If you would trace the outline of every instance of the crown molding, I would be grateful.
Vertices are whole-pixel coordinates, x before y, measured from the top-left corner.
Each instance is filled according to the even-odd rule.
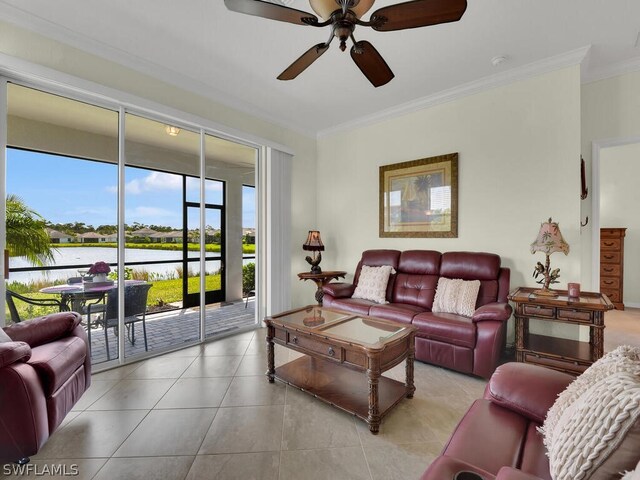
[[[488,90],[531,78],[567,67],[580,64],[588,57],[591,47],[590,45],[565,53],[486,77],[409,102],[380,111],[376,113],[323,130],[318,133],[318,138],[352,129],[374,124],[397,117],[469,96]]]
[[[0,21],[4,21],[47,38],[110,61],[173,86],[216,102],[225,106],[297,133],[307,137],[315,138],[317,134],[316,129],[308,129],[301,127],[299,123],[287,122],[257,107],[191,77],[162,66],[143,58],[105,44],[73,31],[56,23],[26,12],[12,5],[7,4],[0,1]]]
[[[634,72],[640,71],[640,55],[638,57],[608,65],[602,68],[596,69],[592,71],[588,70],[585,73],[582,84],[586,84]]]

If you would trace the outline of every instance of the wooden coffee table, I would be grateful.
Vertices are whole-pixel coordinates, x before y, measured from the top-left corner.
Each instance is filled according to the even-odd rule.
[[[268,380],[272,383],[277,379],[297,388],[358,417],[367,422],[372,433],[378,433],[381,420],[403,397],[412,398],[414,391],[415,327],[390,321],[357,315],[317,306],[310,306],[266,318],[268,353]],[[279,344],[306,355],[275,369],[274,343]],[[383,372],[399,364],[406,359],[406,383],[380,376]]]

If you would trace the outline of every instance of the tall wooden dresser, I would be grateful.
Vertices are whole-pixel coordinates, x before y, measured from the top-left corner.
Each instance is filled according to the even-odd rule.
[[[616,309],[624,310],[623,296],[624,262],[624,241],[626,228],[602,228],[600,234],[600,292],[606,294],[614,305]]]

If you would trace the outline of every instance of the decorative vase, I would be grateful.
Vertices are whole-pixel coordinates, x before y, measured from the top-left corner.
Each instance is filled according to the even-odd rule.
[[[98,273],[93,276],[93,282],[106,282],[107,280],[107,274],[103,273]]]

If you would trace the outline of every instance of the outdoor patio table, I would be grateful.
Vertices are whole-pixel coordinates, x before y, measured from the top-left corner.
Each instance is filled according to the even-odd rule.
[[[40,293],[55,294],[60,294],[62,306],[64,310],[70,310],[82,313],[85,304],[87,300],[101,300],[107,292],[114,288],[117,288],[117,282],[111,285],[92,286],[90,282],[67,284],[57,285],[40,289]],[[139,280],[125,280],[125,285],[130,285],[146,282]]]

